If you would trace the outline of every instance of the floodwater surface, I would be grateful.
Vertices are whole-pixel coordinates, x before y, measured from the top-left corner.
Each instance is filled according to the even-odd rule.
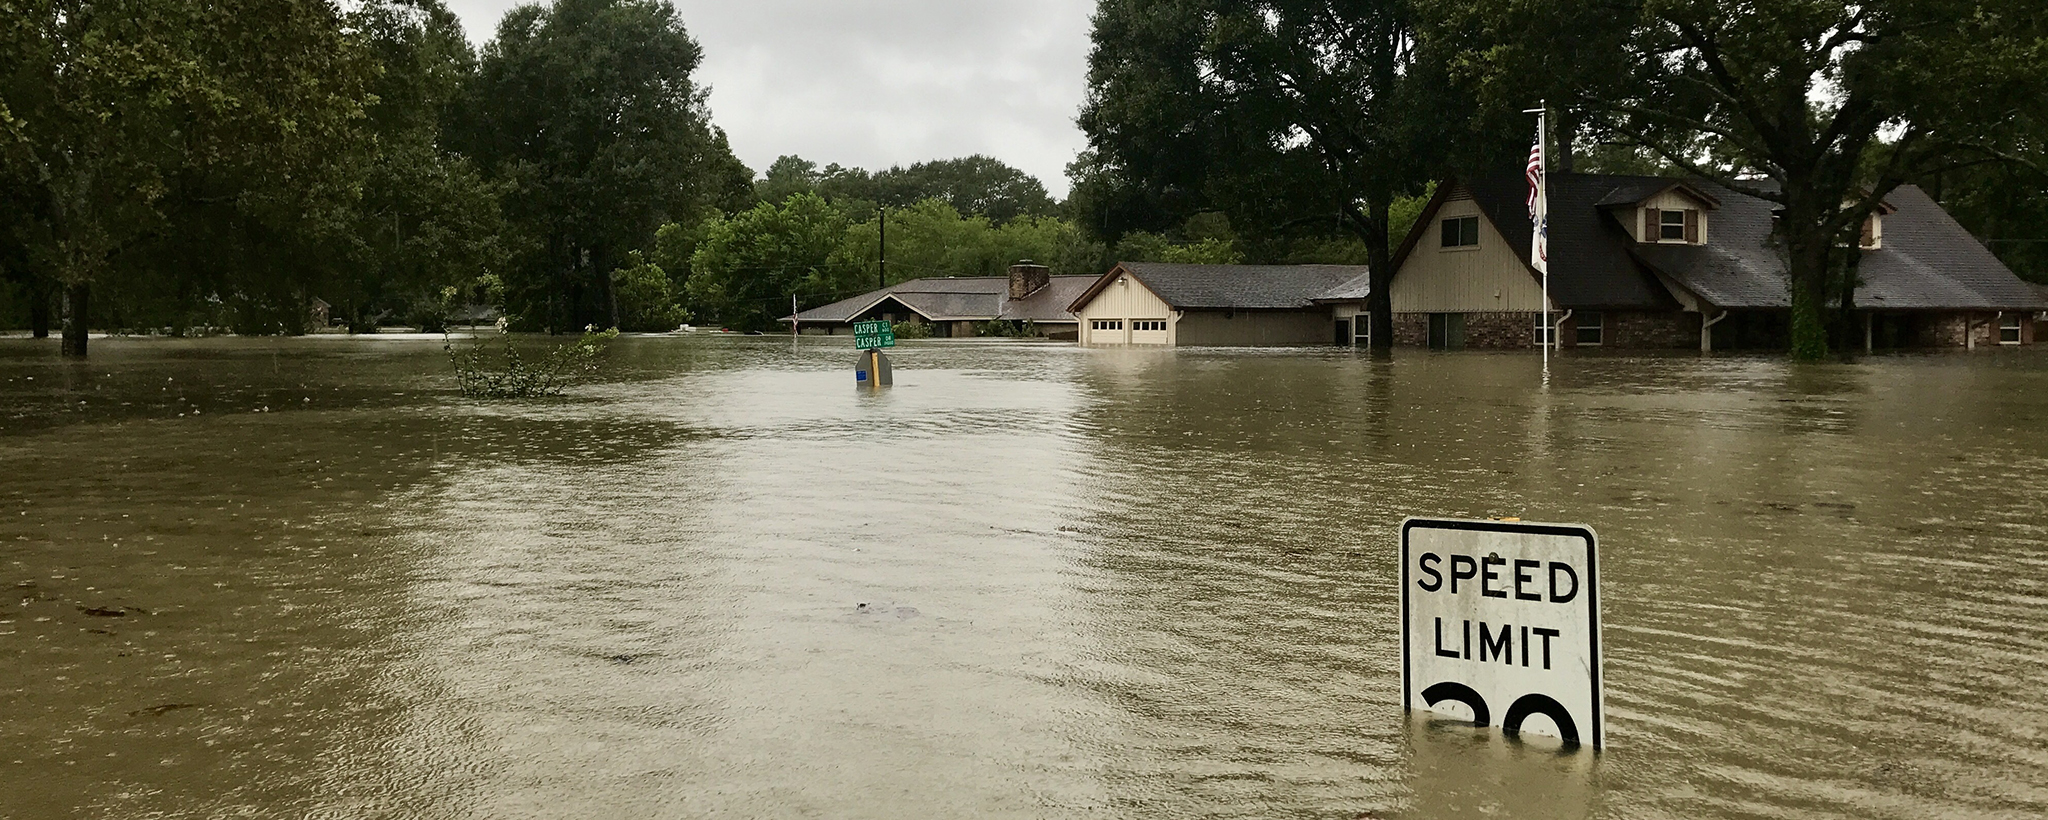
[[[895,388],[856,392],[849,338],[621,338],[607,379],[555,400],[481,402],[460,398],[438,339],[105,340],[85,364],[59,360],[52,341],[0,343],[0,817],[557,817],[2040,818],[2048,813],[2048,358],[2030,351],[1903,357],[1804,367],[1769,358],[1565,356],[1543,389],[1535,356],[1401,351],[1389,362],[1339,350],[1094,350],[1030,342],[910,342],[895,352]],[[1597,754],[1402,713],[1399,700],[1397,524],[1409,514],[1587,523],[1601,534],[1609,748]]]

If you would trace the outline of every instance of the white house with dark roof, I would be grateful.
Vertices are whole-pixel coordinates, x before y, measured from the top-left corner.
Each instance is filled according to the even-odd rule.
[[[1279,346],[1352,344],[1352,306],[1334,307],[1324,299],[1335,294],[1362,291],[1366,267],[1338,265],[1207,265],[1127,262],[1116,265],[1075,298],[1068,308],[1078,321],[1079,342],[1084,345],[1229,346]]]
[[[1561,345],[1655,348],[1783,347],[1789,335],[1790,284],[1786,266],[1772,238],[1774,203],[1705,182],[1654,177],[1558,174],[1549,179],[1550,300],[1545,306],[1539,277],[1528,263],[1531,229],[1526,208],[1526,182],[1518,175],[1442,184],[1395,255],[1391,290],[1395,343],[1443,348],[1536,346],[1538,317],[1547,307],[1558,320]],[[1856,303],[1870,348],[2032,344],[2036,315],[2048,306],[2041,294],[2021,281],[1916,186],[1894,190],[1862,230]]]

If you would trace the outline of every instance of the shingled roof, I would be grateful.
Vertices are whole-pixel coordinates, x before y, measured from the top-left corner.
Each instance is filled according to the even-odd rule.
[[[995,319],[1048,323],[1077,321],[1064,307],[1098,278],[1091,276],[1052,276],[1047,285],[1021,299],[1008,299],[1009,277],[939,277],[915,279],[800,312],[793,317],[800,324],[849,323],[892,301],[930,321],[988,320]]]
[[[1118,264],[1070,303],[1068,311],[1075,312],[1121,275],[1129,274],[1174,309],[1296,309],[1310,306],[1318,299],[1343,285],[1364,276],[1367,267],[1351,265],[1217,265],[1127,262]]]
[[[2034,310],[2044,306],[2040,296],[2019,279],[1918,187],[1907,185],[1894,190],[1885,200],[1891,211],[1883,216],[1882,241],[1879,248],[1863,250],[1859,256],[1856,307],[1866,309]],[[1700,184],[1720,197],[1725,205],[1714,214],[1707,246],[1633,244],[1634,255],[1684,288],[1719,308],[1789,308],[1790,286],[1786,266],[1771,240],[1773,202]]]
[[[1618,175],[1554,174],[1549,178],[1549,259],[1551,299],[1561,308],[1672,309],[1677,302],[1658,275],[1717,308],[1788,308],[1790,288],[1786,265],[1771,236],[1774,204],[1706,181]],[[2044,303],[1919,188],[1908,185],[1895,190],[1886,200],[1882,247],[1861,254],[1857,306],[1866,309],[2040,309]],[[1631,217],[1614,206],[1635,203],[1680,185],[1711,200],[1711,225],[1704,246],[1636,243],[1619,220]],[[1527,181],[1520,175],[1502,175],[1472,181],[1466,187],[1486,218],[1513,248],[1529,248],[1532,229],[1526,213]],[[1433,220],[1432,206],[1404,244],[1397,267]]]

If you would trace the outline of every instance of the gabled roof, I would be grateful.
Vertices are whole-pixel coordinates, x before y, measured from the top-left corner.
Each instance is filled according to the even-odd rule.
[[[1551,301],[1561,308],[1673,309],[1678,304],[1670,294],[1627,250],[1634,240],[1600,205],[1618,193],[1667,188],[1673,180],[1658,177],[1554,174],[1548,178],[1548,242]],[[1527,179],[1520,174],[1503,174],[1472,181],[1466,186],[1485,217],[1524,261],[1524,267],[1536,276],[1526,261],[1533,231],[1527,211]],[[1434,215],[1443,198],[1439,196],[1425,212],[1410,235],[1433,228]],[[1717,213],[1712,236],[1717,237],[1721,222]],[[1404,251],[1412,250],[1415,242],[1404,243]]]
[[[1052,276],[1047,285],[1019,300],[1008,299],[1009,277],[939,277],[908,280],[889,287],[800,312],[793,317],[798,323],[848,323],[892,301],[930,321],[990,320],[995,319],[1044,322],[1070,322],[1076,319],[1064,309],[1073,296],[1097,280],[1092,276]]]
[[[1662,178],[1638,178],[1617,186],[1607,193],[1597,204],[1602,207],[1637,206],[1651,199],[1671,191],[1678,191],[1706,205],[1711,209],[1718,209],[1721,203],[1718,198],[1685,181]]]
[[[1665,280],[1718,308],[1788,308],[1790,288],[1785,262],[1773,238],[1773,203],[1702,180],[1681,181],[1658,177],[1556,174],[1549,177],[1549,265],[1552,302],[1564,309],[1670,309],[1678,304]],[[1861,253],[1857,307],[1869,309],[2037,309],[2045,304],[1919,188],[1903,185],[1884,200],[1883,247]],[[1679,185],[1705,202],[1717,203],[1704,245],[1635,243],[1615,206],[1644,201]],[[1527,182],[1519,173],[1477,179],[1465,186],[1485,217],[1524,261],[1525,271],[1532,230],[1526,211]],[[1395,258],[1396,271],[1435,225],[1435,215],[1458,186],[1446,182],[1430,202]]]
[[[1917,186],[1906,185],[1894,190],[1886,200],[1891,209],[1884,217],[1881,247],[1860,252],[1856,307],[1871,310],[1898,309],[2032,310],[2047,306],[2039,294],[2022,282]],[[1631,251],[1646,264],[1718,308],[1781,308],[1790,306],[1790,285],[1786,266],[1771,237],[1775,203],[1722,189],[1725,206],[1715,214],[1706,246],[1632,244]]]
[[[1123,274],[1134,278],[1174,309],[1290,309],[1308,307],[1330,290],[1362,276],[1368,268],[1355,265],[1214,265],[1124,262],[1105,273],[1067,307],[1074,313]]]

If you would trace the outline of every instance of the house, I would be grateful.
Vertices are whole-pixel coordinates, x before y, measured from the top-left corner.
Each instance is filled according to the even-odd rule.
[[[1357,311],[1346,302],[1343,314],[1320,299],[1348,286],[1363,287],[1365,266],[1323,265],[1211,265],[1121,262],[1095,281],[1067,308],[1079,320],[1079,342],[1084,345],[1269,346],[1352,344],[1351,316]]]
[[[851,323],[867,320],[905,321],[914,319],[932,325],[934,337],[970,337],[976,335],[978,326],[993,320],[1032,323],[1042,336],[1071,340],[1076,338],[1076,318],[1066,309],[1074,297],[1097,279],[1093,276],[1052,276],[1046,267],[1025,261],[1010,267],[1008,277],[936,277],[915,279],[784,317],[785,322],[794,321],[799,332],[818,334],[851,333]]]
[[[1789,345],[1790,283],[1772,234],[1775,204],[1706,182],[1637,176],[1555,174],[1549,180],[1549,304],[1561,346],[1641,348],[1779,348]],[[1394,343],[1442,348],[1534,348],[1539,337],[1538,317],[1545,309],[1541,279],[1528,263],[1531,234],[1524,177],[1516,175],[1442,184],[1394,255],[1391,289]],[[2048,301],[2016,277],[1919,188],[1905,185],[1891,194],[1863,228],[1854,309],[1862,318],[1867,348],[2032,344],[2036,317]]]

